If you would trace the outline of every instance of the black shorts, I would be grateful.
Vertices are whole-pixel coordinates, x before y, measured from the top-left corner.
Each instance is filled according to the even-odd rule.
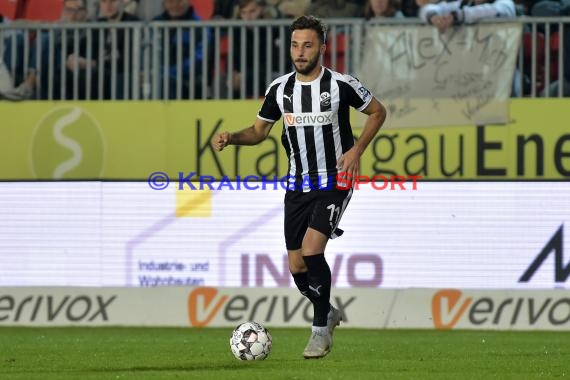
[[[301,248],[303,239],[307,230],[310,227],[322,233],[332,239],[342,235],[343,231],[337,228],[343,213],[347,206],[352,195],[352,189],[346,190],[335,190],[322,191],[318,190],[305,192],[301,191],[287,191],[285,195],[284,208],[284,226],[285,238],[287,250],[296,250]]]

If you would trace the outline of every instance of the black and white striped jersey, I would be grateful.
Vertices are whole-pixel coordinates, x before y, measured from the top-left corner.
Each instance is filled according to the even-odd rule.
[[[267,90],[258,118],[270,122],[275,122],[283,116],[282,142],[289,159],[289,180],[295,189],[311,190],[321,188],[330,188],[336,185],[337,163],[343,153],[347,152],[354,144],[354,140],[349,118],[350,106],[362,112],[372,100],[372,94],[355,78],[349,75],[339,73],[323,67],[318,78],[311,82],[301,82],[297,80],[295,72],[284,75],[273,81]]]

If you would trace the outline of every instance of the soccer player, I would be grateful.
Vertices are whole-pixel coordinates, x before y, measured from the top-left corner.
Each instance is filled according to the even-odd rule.
[[[306,358],[321,358],[329,353],[333,345],[332,332],[342,319],[340,311],[330,305],[331,271],[323,253],[328,241],[341,235],[343,231],[337,227],[352,194],[352,187],[337,183],[337,174],[355,177],[359,174],[359,159],[384,122],[386,115],[385,107],[354,77],[335,72],[320,65],[326,47],[325,42],[326,29],[319,19],[311,16],[301,16],[292,23],[290,54],[296,70],[277,79],[267,89],[264,102],[253,125],[238,132],[225,132],[215,135],[212,140],[213,149],[220,151],[229,145],[254,145],[263,141],[268,135],[274,123],[283,116],[284,120],[282,143],[289,158],[289,185],[285,195],[285,210],[284,231],[290,271],[300,292],[312,302],[314,313],[311,336],[302,356]],[[349,106],[368,115],[362,134],[355,143],[349,121]]]

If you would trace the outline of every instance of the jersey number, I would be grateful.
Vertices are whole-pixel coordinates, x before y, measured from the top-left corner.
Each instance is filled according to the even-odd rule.
[[[333,225],[335,225],[336,224],[340,214],[340,207],[335,207],[335,204],[329,204],[331,205],[327,206],[327,209],[330,209],[330,213],[329,222]],[[335,216],[336,213],[336,218]]]

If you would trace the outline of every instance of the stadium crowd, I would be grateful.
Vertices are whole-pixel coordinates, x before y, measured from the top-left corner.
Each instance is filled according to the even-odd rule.
[[[257,34],[252,27],[231,26],[223,29],[221,36],[232,43],[230,66],[215,74],[212,69],[213,49],[205,49],[215,38],[212,28],[178,28],[181,22],[213,19],[242,20],[248,24],[255,20],[293,18],[307,13],[323,18],[361,18],[369,20],[417,18],[443,32],[455,25],[476,23],[480,20],[524,16],[558,17],[570,15],[570,0],[526,0],[516,3],[511,0],[454,0],[448,1],[424,0],[153,0],[62,0],[42,1],[20,0],[20,8],[11,16],[0,13],[0,23],[9,27],[0,29],[0,99],[18,100],[31,99],[131,99],[134,79],[144,83],[140,69],[144,64],[139,51],[133,47],[134,36],[129,28],[106,28],[93,31],[84,24],[102,25],[106,23],[139,22],[177,22],[177,27],[161,29],[165,32],[157,37],[151,47],[160,49],[158,66],[161,99],[211,98],[212,88],[204,89],[202,78],[208,76],[207,84],[219,83],[219,98],[250,98],[262,95],[269,79],[289,70],[288,33],[280,33],[279,27],[268,27]],[[530,68],[519,69],[513,82],[524,86],[513,86],[513,96],[524,96],[530,94]],[[39,28],[25,34],[18,26],[56,19],[59,24],[81,26],[51,30]],[[570,26],[564,26],[562,33],[555,24],[549,31],[550,36],[564,35],[563,56],[570,54]],[[550,88],[539,88],[552,96],[557,95],[557,68],[550,69]],[[565,81],[570,80],[570,65],[566,64],[563,71]],[[32,19],[25,14],[33,2],[36,8]],[[570,86],[564,85],[564,96],[570,96]],[[552,51],[551,63],[557,64],[554,58],[558,51]],[[213,75],[219,75],[217,82],[212,79]],[[265,47],[273,47],[269,55]],[[522,74],[525,80],[516,79]]]

